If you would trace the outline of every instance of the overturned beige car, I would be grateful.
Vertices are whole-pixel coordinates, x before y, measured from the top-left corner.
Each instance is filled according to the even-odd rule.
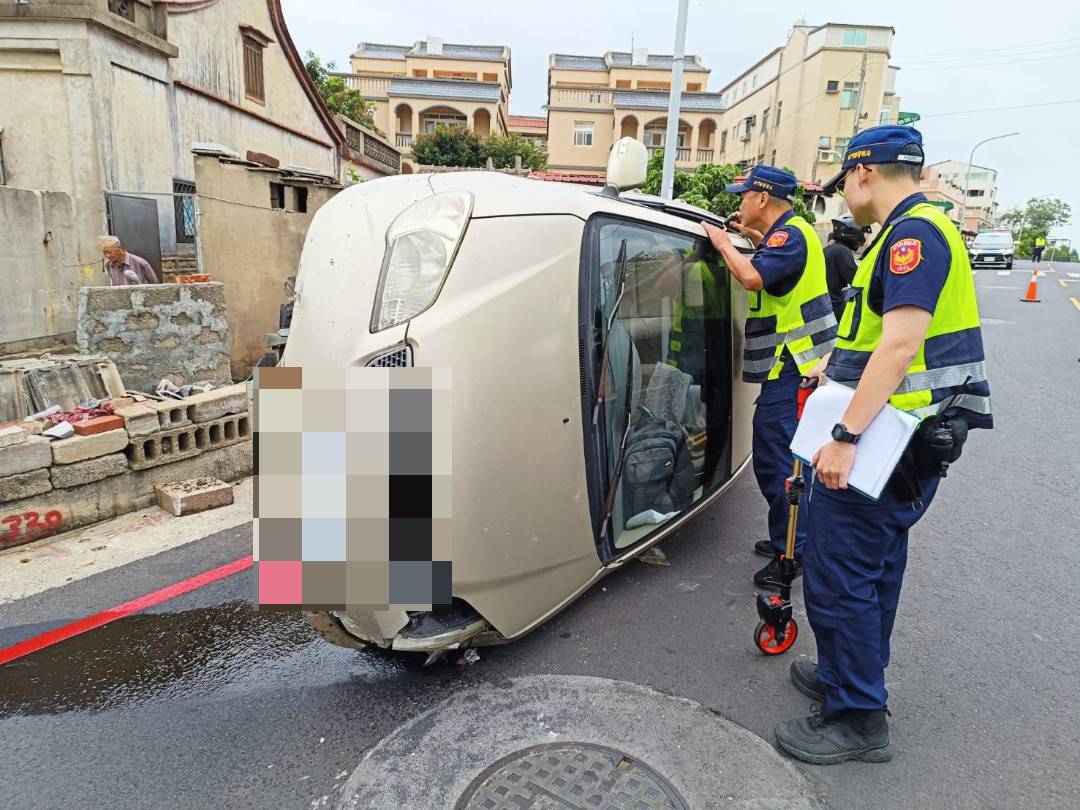
[[[539,626],[608,574],[662,540],[715,501],[749,462],[754,387],[741,382],[741,344],[747,297],[709,246],[699,221],[712,216],[677,201],[483,172],[463,172],[378,179],[348,188],[319,211],[309,231],[298,276],[296,303],[282,366],[419,366],[452,368],[452,581],[453,605],[428,611],[327,611],[304,614],[320,634],[337,644],[432,652],[512,641]],[[747,253],[751,244],[732,235]]]

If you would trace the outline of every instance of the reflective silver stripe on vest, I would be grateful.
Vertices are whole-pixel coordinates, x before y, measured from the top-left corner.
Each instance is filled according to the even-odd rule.
[[[743,366],[745,372],[753,374],[758,373],[768,373],[777,362],[777,359],[774,355],[766,358],[757,360],[744,360]]]
[[[829,314],[809,322],[784,334],[776,333],[747,339],[744,346],[748,350],[757,350],[777,346],[783,343],[793,341],[822,332],[837,324],[834,313]]]
[[[809,362],[822,358],[831,352],[834,344],[830,341],[813,347],[807,351],[796,353],[793,356],[796,363],[800,367]]]
[[[982,382],[986,380],[986,371],[984,362],[979,361],[955,366],[931,369],[924,371],[911,373],[906,376],[896,390],[895,394],[900,394],[961,386],[969,378],[972,383]]]
[[[954,404],[949,407],[961,408],[978,414],[991,414],[991,397],[968,394],[957,395]],[[920,418],[925,418],[937,414],[945,403],[952,397],[933,404],[909,411]],[[841,381],[826,377],[827,383],[841,385],[853,389],[857,387],[859,381]],[[963,378],[959,384],[963,384]]]
[[[975,413],[987,415],[991,413],[991,397],[965,394],[957,396],[955,402],[948,407],[961,408]],[[940,402],[910,411],[915,415],[921,418],[926,418],[937,414],[943,406],[949,403],[950,398]]]

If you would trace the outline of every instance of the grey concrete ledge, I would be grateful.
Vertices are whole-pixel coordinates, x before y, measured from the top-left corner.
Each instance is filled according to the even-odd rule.
[[[338,810],[405,808],[412,810],[445,810],[452,808],[471,780],[497,760],[523,748],[548,743],[573,741],[609,746],[636,757],[673,783],[691,808],[738,808],[742,810],[819,810],[825,806],[811,782],[767,741],[695,702],[630,683],[593,677],[541,675],[516,678],[499,685],[486,685],[457,694],[398,728],[368,751],[344,785],[337,804]]]

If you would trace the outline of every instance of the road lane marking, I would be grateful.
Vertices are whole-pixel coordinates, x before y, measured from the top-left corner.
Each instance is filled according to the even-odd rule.
[[[1071,297],[1070,299],[1073,304],[1077,309],[1079,312],[1080,310],[1080,300],[1076,297]]]
[[[177,597],[249,568],[253,565],[253,557],[249,555],[242,558],[108,609],[7,647],[0,649],[0,665],[4,664],[132,614]]]
[[[1067,283],[1065,279],[1058,279],[1058,281],[1060,285],[1063,289],[1067,289]]]
[[[1079,273],[1070,272],[1066,274],[1071,278],[1076,279],[1080,279],[1080,273]]]
[[[1011,275],[1011,271],[1007,270],[1003,270],[1001,271],[997,271],[997,275],[1000,276],[1009,276]]]

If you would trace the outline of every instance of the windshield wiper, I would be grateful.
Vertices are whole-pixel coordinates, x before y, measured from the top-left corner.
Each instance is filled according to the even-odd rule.
[[[600,382],[593,410],[592,423],[595,428],[598,423],[599,410],[606,397],[607,387],[607,375],[611,330],[618,313],[625,288],[625,279],[628,261],[627,252],[627,239],[622,239],[617,259],[618,267],[618,276],[615,299],[608,320],[602,350],[600,370]]]

